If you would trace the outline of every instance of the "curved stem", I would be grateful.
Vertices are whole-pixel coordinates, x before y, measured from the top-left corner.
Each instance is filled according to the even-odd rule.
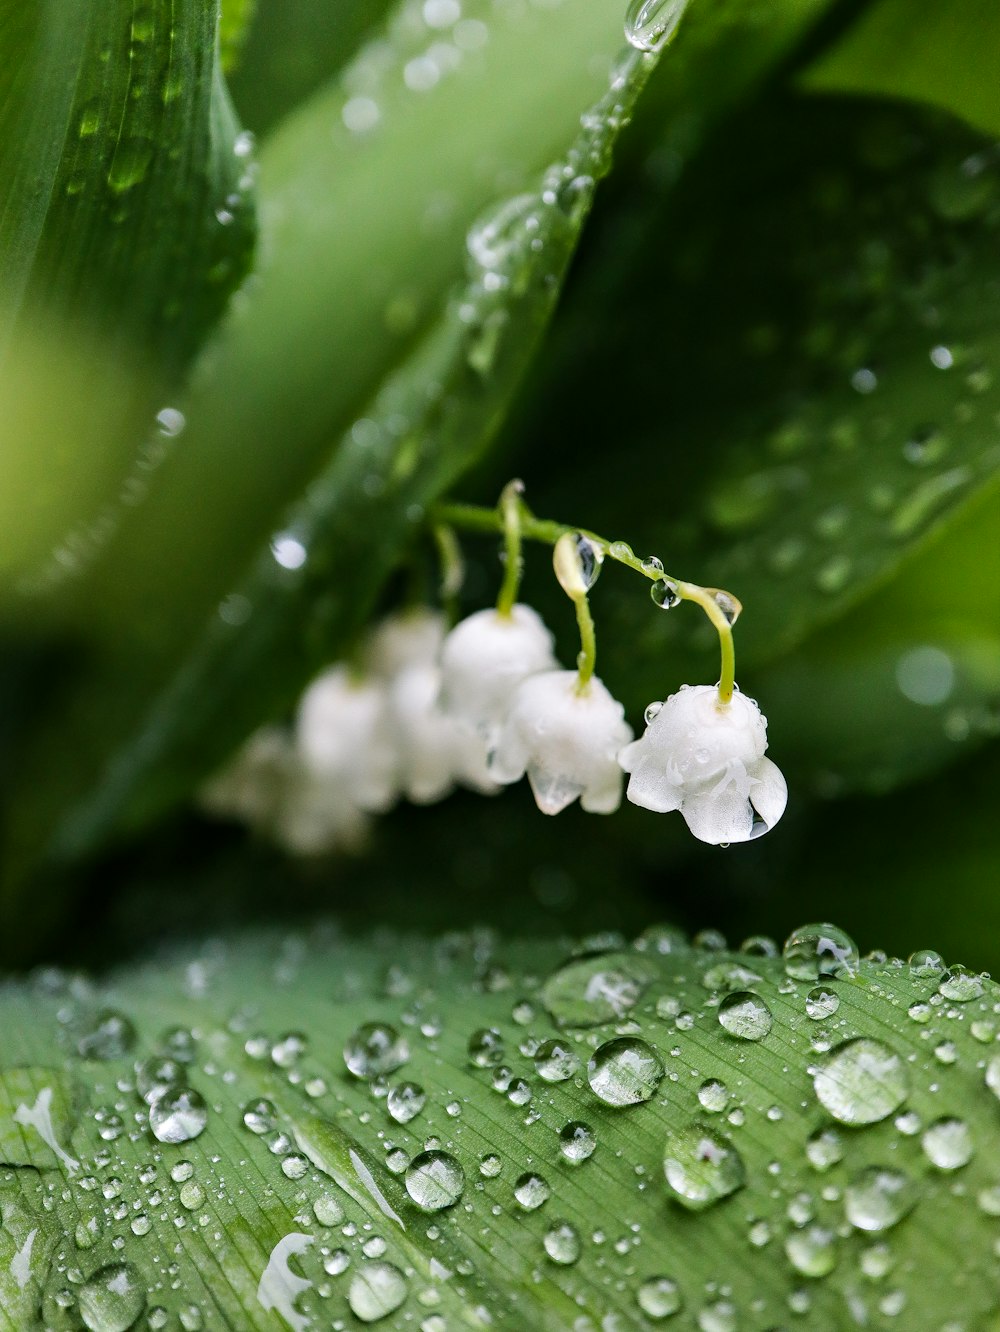
[[[685,582],[676,583],[678,596],[700,606],[719,635],[721,659],[718,690],[721,702],[727,704],[731,701],[735,686],[735,651],[731,623],[710,592],[703,587]]]
[[[446,617],[449,623],[454,623],[457,617],[458,597],[464,581],[465,568],[461,547],[453,527],[443,523],[436,523],[432,530],[440,565],[440,593]]]
[[[577,658],[578,674],[576,691],[579,695],[585,692],[594,674],[596,663],[596,637],[595,626],[586,594],[573,599],[581,643],[581,650]]]
[[[523,491],[523,483],[517,480],[508,483],[502,492],[496,513],[504,535],[505,557],[504,575],[497,601],[497,610],[500,615],[509,616],[516,601],[522,575],[522,559],[521,552],[523,519],[521,495]]]

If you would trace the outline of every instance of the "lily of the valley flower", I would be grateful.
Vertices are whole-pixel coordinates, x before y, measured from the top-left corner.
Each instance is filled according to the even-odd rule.
[[[357,678],[346,666],[338,665],[325,671],[307,688],[299,704],[295,732],[296,748],[307,770],[334,788],[340,786],[358,808],[370,812],[385,812],[397,796],[397,760],[384,683],[374,678]]]
[[[621,752],[620,765],[630,776],[627,793],[631,802],[660,813],[679,809],[693,835],[706,843],[719,844],[748,841],[766,832],[781,818],[787,799],[786,783],[778,767],[767,757],[766,721],[755,702],[737,691],[729,702],[722,702],[716,686],[684,686],[651,717],[644,735]]]
[[[582,809],[594,813],[613,813],[621,803],[622,773],[616,757],[632,737],[632,730],[624,720],[624,710],[599,679],[593,676],[581,692],[577,671],[554,670],[533,675],[519,683],[511,698],[508,714],[489,764],[490,775],[505,784],[519,780],[526,772],[539,809],[546,814],[557,814],[579,796]]]
[[[492,609],[474,613],[456,625],[444,641],[441,657],[442,686],[441,701],[444,710],[470,727],[481,736],[488,751],[494,747],[507,713],[512,694],[523,680],[539,672],[556,668],[552,636],[537,613],[525,604],[515,604],[508,615]]]

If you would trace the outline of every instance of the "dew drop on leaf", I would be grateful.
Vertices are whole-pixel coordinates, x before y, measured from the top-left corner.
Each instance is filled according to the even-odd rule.
[[[550,1260],[558,1265],[568,1266],[577,1262],[581,1253],[581,1241],[576,1229],[569,1221],[561,1220],[553,1224],[543,1237],[543,1245],[546,1253]]]
[[[551,1039],[542,1043],[535,1052],[534,1060],[536,1072],[546,1082],[561,1082],[569,1079],[579,1070],[580,1061],[577,1055],[565,1042],[558,1039]]]
[[[649,1100],[655,1093],[664,1074],[664,1066],[658,1054],[647,1042],[635,1037],[619,1037],[600,1045],[588,1063],[588,1080],[596,1096],[607,1105],[628,1106]]]
[[[79,1288],[78,1308],[81,1319],[88,1332],[129,1332],[146,1307],[147,1294],[138,1271],[130,1263],[115,1263],[100,1268]]]
[[[420,1085],[407,1081],[391,1087],[386,1098],[386,1108],[391,1118],[397,1123],[406,1124],[420,1114],[426,1102],[426,1093]]]
[[[968,1125],[961,1118],[946,1116],[936,1120],[928,1126],[921,1139],[921,1144],[925,1155],[932,1165],[943,1171],[956,1170],[966,1165],[973,1158],[974,1146]]]
[[[746,1173],[744,1163],[736,1147],[727,1139],[705,1125],[696,1122],[686,1127],[668,1132],[664,1154],[664,1175],[672,1195],[681,1205],[692,1210],[701,1210],[732,1194],[746,1183]]]
[[[353,1314],[363,1323],[375,1323],[387,1317],[398,1309],[405,1301],[408,1291],[407,1281],[402,1272],[393,1264],[378,1260],[363,1262],[352,1278],[348,1293],[348,1303]]]
[[[820,1102],[832,1117],[845,1124],[861,1125],[879,1122],[897,1109],[907,1095],[908,1084],[905,1066],[900,1056],[883,1044],[870,1038],[860,1038],[844,1042],[832,1050],[814,1073],[814,1089]]]
[[[828,1275],[838,1262],[834,1232],[817,1224],[805,1228],[792,1231],[785,1240],[785,1253],[794,1270],[804,1276],[818,1278]]]
[[[534,1211],[543,1205],[551,1195],[551,1187],[543,1177],[535,1172],[526,1172],[519,1177],[514,1186],[514,1196],[520,1206],[527,1211]]]
[[[565,1159],[575,1164],[585,1161],[592,1155],[596,1147],[596,1135],[590,1125],[582,1121],[570,1121],[560,1130],[559,1139],[560,1150]]]
[[[415,1204],[426,1212],[436,1212],[452,1206],[461,1198],[465,1182],[464,1172],[458,1161],[446,1152],[434,1149],[422,1152],[411,1161],[405,1173],[405,1184],[407,1192]]]
[[[786,941],[782,952],[786,973],[796,980],[815,981],[825,977],[840,979],[854,975],[858,970],[860,959],[856,944],[845,932],[833,925],[824,923],[804,925],[793,931]]]
[[[867,1232],[879,1232],[891,1229],[917,1202],[916,1187],[910,1178],[901,1170],[875,1165],[863,1169],[851,1179],[844,1193],[844,1207],[847,1220],[855,1229]]]
[[[636,1292],[636,1299],[639,1307],[648,1318],[658,1321],[668,1318],[680,1311],[682,1307],[682,1298],[676,1281],[666,1276],[654,1276],[648,1278],[641,1283]]]
[[[718,1009],[718,1022],[732,1037],[750,1041],[760,1040],[770,1032],[773,1021],[772,1015],[766,1003],[757,995],[747,991],[736,991],[726,996]]]
[[[158,1141],[169,1144],[177,1144],[197,1138],[205,1128],[208,1116],[205,1102],[198,1092],[191,1088],[181,1087],[167,1093],[152,1104],[149,1109],[149,1122],[151,1130]]]
[[[344,1060],[348,1070],[358,1078],[370,1080],[393,1072],[404,1064],[410,1056],[407,1044],[391,1025],[380,1023],[366,1023],[357,1028],[348,1040],[344,1048]]]

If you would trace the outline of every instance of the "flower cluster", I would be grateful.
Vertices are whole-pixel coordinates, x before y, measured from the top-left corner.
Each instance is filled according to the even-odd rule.
[[[360,844],[371,815],[388,810],[400,796],[421,804],[440,800],[458,784],[487,794],[527,776],[539,810],[555,815],[577,799],[586,812],[609,814],[620,806],[624,774],[630,774],[627,795],[633,803],[658,812],[679,811],[697,839],[714,844],[748,841],[771,828],[784,811],[787,792],[780,770],[766,756],[766,721],[754,702],[737,691],[725,702],[716,686],[684,686],[663,704],[649,705],[645,734],[635,742],[621,706],[597,677],[561,668],[553,655],[553,638],[534,609],[515,603],[509,611],[483,610],[470,615],[446,634],[442,618],[428,611],[397,615],[382,623],[364,646],[354,667],[338,664],[320,674],[303,693],[293,727],[260,730],[202,793],[205,806],[217,814],[244,819],[299,854],[316,854]]]

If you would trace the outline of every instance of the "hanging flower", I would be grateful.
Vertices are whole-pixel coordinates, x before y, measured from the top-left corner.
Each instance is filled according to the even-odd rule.
[[[386,685],[375,678],[358,677],[342,664],[322,672],[306,690],[300,702],[295,727],[296,748],[306,768],[335,792],[338,788],[362,810],[382,813],[392,805],[398,793],[397,756],[388,709]]]
[[[495,744],[515,689],[528,676],[556,668],[552,635],[534,610],[524,604],[515,604],[509,615],[491,609],[474,613],[455,626],[444,641],[441,659],[442,680],[441,701],[444,710],[464,723],[481,736],[488,751]]]
[[[621,752],[620,765],[630,776],[626,796],[635,804],[659,812],[680,810],[693,835],[709,844],[749,841],[768,831],[781,818],[787,799],[787,787],[779,768],[767,757],[766,721],[755,702],[737,691],[728,703],[722,702],[716,686],[683,686],[650,717],[644,735]]]
[[[596,676],[579,692],[577,671],[554,670],[536,674],[522,681],[512,695],[509,712],[490,762],[489,774],[505,784],[519,780],[526,772],[539,809],[546,814],[557,814],[579,796],[582,809],[595,813],[613,813],[621,803],[622,773],[616,758],[634,732],[624,720],[624,710]]]

